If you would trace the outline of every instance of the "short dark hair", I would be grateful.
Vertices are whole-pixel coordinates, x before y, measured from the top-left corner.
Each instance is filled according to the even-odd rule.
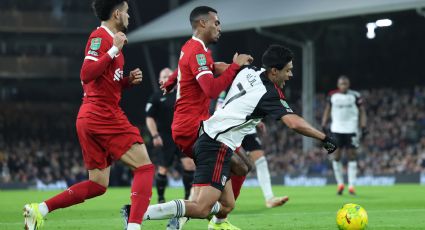
[[[200,16],[204,16],[209,14],[209,12],[217,13],[218,12],[214,9],[208,6],[199,6],[197,7],[196,7],[191,11],[189,19],[192,26],[194,26],[195,22],[197,22],[198,21]]]
[[[94,0],[92,3],[92,8],[96,16],[102,21],[106,21],[106,20],[110,19],[112,13],[117,7],[121,6],[124,2],[128,2],[128,0]]]
[[[276,68],[280,70],[284,68],[289,62],[293,60],[294,55],[292,51],[289,49],[283,46],[274,44],[274,45],[269,46],[268,48],[264,53],[262,57],[262,62],[263,66],[267,69]]]

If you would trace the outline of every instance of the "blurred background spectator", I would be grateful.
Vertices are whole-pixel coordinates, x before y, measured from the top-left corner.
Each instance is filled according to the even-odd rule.
[[[50,184],[60,181],[65,181],[68,185],[84,179],[87,175],[82,163],[80,147],[76,138],[75,125],[75,119],[78,105],[51,103],[3,103],[0,113],[0,179],[2,183],[13,182],[26,182]],[[359,175],[372,175],[417,173],[425,170],[425,87],[417,87],[413,89],[378,89],[360,91],[365,97],[368,116],[368,127],[369,133],[364,139],[360,148]],[[308,152],[302,153],[301,136],[290,130],[280,123],[273,121],[268,121],[268,134],[262,138],[272,176],[285,174],[322,175],[331,175],[329,156],[319,147]],[[118,164],[113,169],[111,185],[128,185],[130,176],[125,168]],[[316,117],[318,123],[326,100],[325,94],[318,94],[316,98]],[[300,100],[291,106],[300,112]]]

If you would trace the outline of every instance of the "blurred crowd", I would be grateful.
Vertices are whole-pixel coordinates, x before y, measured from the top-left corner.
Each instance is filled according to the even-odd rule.
[[[51,103],[2,103],[0,113],[0,183],[27,182],[48,185],[60,181],[69,185],[87,178],[75,130],[75,118],[78,111],[78,105]],[[368,135],[362,138],[361,146],[358,150],[359,156],[359,175],[405,174],[421,172],[425,172],[425,87],[418,87],[414,89],[399,90],[387,89],[365,90],[361,92],[364,98],[368,117]],[[332,175],[332,169],[328,155],[320,147],[320,142],[314,150],[302,153],[302,136],[290,130],[278,121],[266,121],[268,128],[267,135],[261,136],[272,176],[279,175],[283,173],[309,175]],[[131,176],[129,171],[119,163],[112,170],[111,185],[127,185],[130,181]],[[315,101],[315,115],[318,125],[326,102],[326,95],[318,94]],[[297,113],[301,114],[301,101],[290,104]]]
[[[365,137],[361,138],[361,145],[358,151],[359,175],[378,175],[399,173],[403,174],[425,172],[425,87],[418,87],[414,89],[397,90],[393,89],[377,89],[360,91],[365,100],[365,105],[367,112],[368,123],[367,127],[368,133]],[[332,175],[331,159],[332,155],[328,156],[320,147],[320,143],[316,143],[318,147],[306,153],[302,153],[302,139],[300,135],[290,130],[280,123],[273,121],[268,121],[268,134],[263,137],[263,144],[268,160],[271,173],[276,176],[280,173],[326,175]],[[323,110],[327,102],[325,94],[320,94],[315,97],[316,124],[320,124]],[[300,115],[301,102],[299,101],[292,105]]]

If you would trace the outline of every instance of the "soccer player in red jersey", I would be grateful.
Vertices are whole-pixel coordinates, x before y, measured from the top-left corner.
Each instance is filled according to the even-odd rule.
[[[142,219],[151,199],[154,169],[138,129],[130,123],[119,105],[122,89],[142,82],[142,73],[139,68],[131,71],[128,77],[123,77],[124,56],[121,51],[127,40],[124,33],[128,26],[128,5],[127,0],[94,0],[93,7],[96,16],[102,21],[102,25],[91,33],[85,51],[85,56],[80,75],[84,91],[83,101],[79,111],[76,123],[77,132],[81,147],[84,161],[89,176],[88,180],[73,185],[65,191],[39,204],[35,203],[25,205],[24,209],[25,223],[25,229],[38,229],[42,227],[45,217],[49,212],[81,203],[88,199],[104,194],[108,186],[110,173],[110,166],[113,161],[121,160],[133,170],[134,177],[131,189],[131,197],[132,211],[129,218],[127,230],[139,230]]]
[[[215,9],[207,6],[200,6],[193,9],[190,15],[190,21],[194,35],[183,46],[181,50],[178,68],[166,83],[162,83],[161,88],[166,91],[171,90],[177,82],[177,91],[174,115],[172,126],[172,136],[175,143],[183,153],[190,157],[193,157],[193,146],[198,136],[200,126],[201,122],[209,118],[209,108],[211,99],[216,99],[223,90],[228,88],[242,65],[253,62],[253,58],[249,55],[243,54],[235,54],[233,58],[233,63],[229,65],[222,63],[214,63],[212,56],[211,51],[207,46],[218,42],[221,32],[220,20]],[[201,185],[194,184],[194,197],[199,190]],[[232,156],[232,162],[243,161],[237,157]],[[123,213],[128,212],[129,206],[123,206]],[[227,220],[223,220],[223,224],[230,225]],[[226,204],[222,204],[223,208],[231,206]],[[231,164],[239,167],[242,164]],[[226,216],[218,216],[224,219]],[[122,216],[126,219],[125,215]]]
[[[193,146],[198,136],[199,127],[201,122],[209,118],[209,108],[211,99],[216,99],[223,89],[227,89],[242,65],[246,63],[252,62],[252,57],[248,55],[235,55],[233,62],[223,71],[216,70],[222,74],[218,77],[214,78],[215,67],[223,65],[215,65],[211,53],[207,46],[218,42],[221,32],[220,22],[216,10],[206,6],[201,6],[193,9],[190,15],[190,20],[193,31],[193,37],[182,47],[178,66],[177,83],[177,98],[175,106],[174,118],[172,126],[172,134],[175,142],[185,154],[192,157]],[[232,180],[236,179],[235,197],[239,194],[240,189],[245,177],[232,177]],[[225,225],[230,224],[225,220],[226,216],[218,216]],[[193,184],[194,187],[202,185]],[[237,158],[233,157],[233,162]],[[233,168],[236,164],[232,164]]]

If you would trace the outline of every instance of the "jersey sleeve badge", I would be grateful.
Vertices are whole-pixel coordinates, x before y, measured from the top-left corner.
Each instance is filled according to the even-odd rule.
[[[197,63],[201,66],[205,66],[207,63],[206,56],[203,54],[197,54],[196,57]]]
[[[293,111],[289,106],[286,101],[285,101],[281,99],[280,100],[280,101],[285,108],[287,112],[293,113]]]
[[[98,50],[101,46],[101,42],[102,38],[93,38],[91,41],[90,49],[93,50]]]

